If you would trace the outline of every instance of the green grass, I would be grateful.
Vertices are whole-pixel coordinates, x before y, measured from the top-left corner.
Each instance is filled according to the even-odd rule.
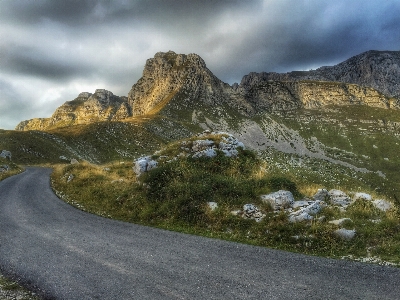
[[[22,172],[23,170],[23,168],[22,168],[11,161],[8,160],[10,159],[1,158],[0,156],[0,167],[4,165],[7,165],[9,168],[9,170],[5,172],[0,172],[0,181],[5,179],[6,178],[17,174]]]
[[[13,281],[6,278],[0,274],[0,287],[9,298],[6,299],[10,299],[31,300],[39,300],[39,298],[29,291],[17,283]]]
[[[378,256],[385,260],[400,263],[400,235],[398,231],[400,223],[396,210],[384,213],[376,209],[369,203],[359,201],[355,202],[344,212],[329,207],[324,209],[318,217],[324,215],[327,221],[334,219],[347,217],[354,220],[343,225],[349,229],[357,229],[356,237],[350,241],[343,241],[332,234],[338,227],[327,222],[290,223],[285,213],[274,213],[269,205],[261,202],[260,195],[283,189],[291,190],[297,199],[307,196],[311,196],[320,185],[301,180],[295,175],[270,169],[254,152],[242,150],[237,158],[228,158],[220,153],[214,158],[194,159],[190,157],[183,157],[167,162],[181,152],[181,143],[171,143],[154,157],[169,156],[160,162],[158,167],[136,178],[132,170],[132,165],[116,163],[100,166],[84,163],[77,165],[58,166],[52,175],[53,187],[63,199],[80,208],[106,217],[173,230],[257,245],[310,254],[337,258],[350,255],[357,257]],[[260,223],[233,215],[231,211],[240,209],[247,203],[255,204],[267,215]],[[207,202],[218,202],[218,208],[212,212],[208,207]],[[69,174],[75,175],[71,182],[66,182]],[[220,136],[208,136],[217,142]],[[380,219],[380,224],[370,221]],[[372,192],[365,186],[364,192]],[[187,139],[186,143],[190,145],[191,139]]]

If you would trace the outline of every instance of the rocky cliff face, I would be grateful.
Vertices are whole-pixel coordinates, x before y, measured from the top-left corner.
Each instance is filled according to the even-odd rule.
[[[74,100],[66,102],[56,110],[50,118],[43,118],[24,121],[17,125],[16,130],[43,130],[53,127],[70,125],[75,124],[86,124],[98,121],[107,121],[124,119],[131,116],[130,108],[127,104],[127,98],[115,96],[112,92],[102,89],[97,89],[94,94],[86,92],[81,93]]]
[[[302,107],[307,108],[317,108],[329,105],[364,105],[388,109],[389,108],[400,109],[400,103],[397,99],[388,97],[374,89],[353,84],[348,84],[336,82],[302,81],[267,81],[250,87],[246,90],[242,90],[238,89],[238,92],[242,94],[257,112],[290,110],[297,109]]]
[[[400,51],[368,51],[353,57],[345,61],[334,66],[322,67],[315,70],[305,71],[296,71],[282,74],[278,73],[251,73],[243,77],[240,86],[244,88],[266,82],[270,80],[277,81],[299,81],[303,80],[322,81],[332,81],[356,84],[367,87],[371,87],[390,97],[395,97],[400,99]]]
[[[230,86],[217,78],[207,67],[203,59],[196,54],[183,55],[170,51],[166,53],[160,52],[146,62],[142,78],[133,86],[128,95],[128,103],[132,109],[133,116],[138,115],[156,113],[173,98],[179,94],[187,104],[195,101],[210,105],[218,105],[224,102],[228,103],[239,109],[248,106],[243,100],[228,97],[232,90]]]
[[[240,85],[231,86],[221,81],[209,70],[201,57],[195,54],[183,55],[171,51],[164,53],[160,52],[146,62],[142,77],[134,84],[127,97],[119,97],[108,91],[100,89],[93,94],[81,93],[76,99],[66,102],[56,110],[50,118],[22,121],[15,130],[44,130],[49,128],[102,121],[122,120],[132,116],[158,113],[173,100],[178,106],[192,107],[195,103],[213,108],[217,106],[226,105],[247,116],[270,111],[298,109],[302,107],[315,108],[331,105],[345,105],[360,104],[384,108],[400,108],[400,52],[382,52],[372,51],[361,54],[333,67],[324,67],[308,72],[293,72],[284,74],[270,73],[251,73],[243,77]]]

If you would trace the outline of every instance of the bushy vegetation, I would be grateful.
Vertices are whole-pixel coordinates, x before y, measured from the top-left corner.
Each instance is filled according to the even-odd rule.
[[[93,165],[83,162],[77,165],[59,165],[52,176],[53,185],[59,196],[82,209],[107,217],[174,230],[258,245],[323,256],[340,257],[351,255],[355,257],[378,256],[388,261],[399,262],[400,244],[399,220],[395,210],[385,213],[377,209],[369,202],[355,201],[345,212],[332,208],[326,208],[311,222],[289,223],[287,214],[273,212],[272,208],[261,201],[260,195],[276,191],[280,189],[290,190],[298,200],[306,196],[311,196],[321,185],[314,184],[308,189],[303,185],[299,187],[290,176],[267,171],[268,167],[255,153],[247,150],[241,150],[237,157],[229,158],[220,153],[214,158],[193,158],[189,156],[172,159],[161,160],[157,168],[153,169],[137,178],[133,172],[131,163],[117,163],[100,166]],[[348,229],[357,229],[356,237],[350,241],[343,240],[332,234],[338,227],[326,221],[346,217],[353,219],[343,225]],[[234,215],[232,211],[241,210],[245,203],[257,205],[266,216],[261,222]],[[167,154],[169,158],[177,157],[181,143],[173,143],[152,158],[159,158]],[[207,202],[218,202],[218,209],[211,210]],[[320,215],[325,215],[325,221],[316,221]]]

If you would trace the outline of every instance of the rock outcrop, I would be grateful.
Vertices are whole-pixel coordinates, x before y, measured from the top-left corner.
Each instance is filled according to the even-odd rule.
[[[127,98],[116,96],[111,92],[104,89],[97,89],[94,94],[86,92],[81,93],[74,100],[66,102],[56,110],[50,118],[34,119],[22,122],[17,125],[16,130],[42,130],[53,127],[81,124],[87,124],[99,121],[107,121],[124,119],[131,115],[129,107],[127,105]]]

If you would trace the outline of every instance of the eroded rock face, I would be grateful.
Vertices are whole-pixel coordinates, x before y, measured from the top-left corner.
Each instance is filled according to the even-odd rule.
[[[258,85],[270,81],[280,81],[285,82],[302,81],[306,80],[311,81],[327,81],[334,82],[351,83],[366,87],[370,87],[387,96],[400,98],[400,51],[368,51],[355,56],[345,61],[334,66],[326,67],[322,67],[315,70],[305,71],[295,71],[281,74],[277,73],[251,73],[243,77],[241,84],[235,88],[240,88]]]
[[[127,98],[116,96],[111,92],[104,89],[97,89],[94,94],[86,92],[81,93],[74,100],[65,102],[62,106],[58,107],[51,117],[49,118],[34,119],[21,122],[17,125],[16,130],[44,130],[53,127],[58,127],[81,124],[87,124],[99,121],[104,121],[119,120],[127,118],[131,115],[130,109],[127,103]]]

